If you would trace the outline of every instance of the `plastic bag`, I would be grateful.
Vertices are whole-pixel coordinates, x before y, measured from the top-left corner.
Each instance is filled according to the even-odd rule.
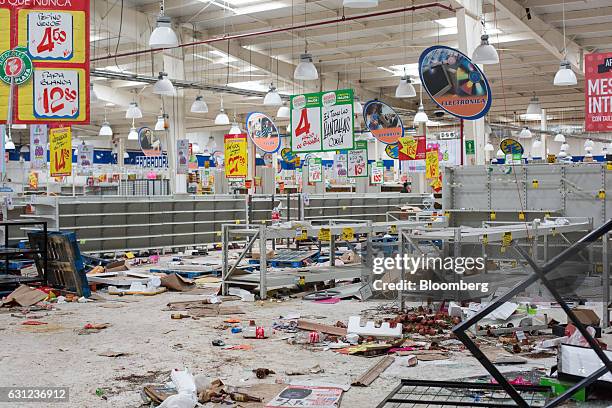
[[[158,408],[193,408],[197,405],[197,400],[191,395],[186,394],[182,393],[179,393],[166,398]]]

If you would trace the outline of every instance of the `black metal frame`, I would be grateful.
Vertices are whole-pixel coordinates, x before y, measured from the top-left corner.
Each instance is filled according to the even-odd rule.
[[[45,285],[47,282],[47,273],[48,261],[47,250],[37,250],[33,248],[27,249],[22,249],[10,247],[10,235],[9,231],[10,227],[34,226],[41,225],[44,236],[44,247],[47,248],[48,229],[46,221],[9,220],[0,222],[0,227],[4,227],[4,246],[0,247],[0,257],[3,257],[5,262],[5,271],[8,276],[9,274],[9,260],[15,256],[31,254],[38,254],[42,256],[43,262],[43,272],[41,278],[33,281],[42,281]],[[14,278],[19,282],[19,277],[17,276]],[[33,280],[29,279],[30,283]]]
[[[517,388],[510,384],[495,366],[469,337],[466,332],[471,327],[506,302],[538,280],[546,287],[601,360],[604,366],[571,387],[564,393],[551,400],[544,408],[551,408],[557,406],[568,399],[579,390],[590,385],[607,372],[612,372],[612,363],[597,342],[589,333],[545,275],[552,270],[612,230],[612,218],[605,223],[585,236],[548,262],[542,266],[538,266],[523,248],[514,245],[515,249],[524,257],[534,271],[532,275],[498,298],[478,313],[453,328],[453,332],[479,361],[482,365],[510,396],[520,408],[529,408],[529,406],[517,391]]]
[[[448,406],[483,407],[506,408],[511,407],[515,407],[515,404],[472,401],[462,401],[442,400],[424,399],[396,398],[400,390],[404,387],[414,386],[415,387],[427,387],[445,389],[470,390],[495,391],[505,391],[500,384],[476,382],[441,381],[423,380],[402,379],[399,385],[394,388],[391,392],[376,408],[384,408],[388,404],[414,404],[426,406]],[[538,393],[547,393],[547,397],[551,392],[551,388],[546,386],[517,385],[516,390],[521,392]]]

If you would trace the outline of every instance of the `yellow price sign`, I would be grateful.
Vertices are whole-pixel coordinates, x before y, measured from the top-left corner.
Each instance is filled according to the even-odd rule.
[[[306,229],[297,228],[299,229],[296,229],[296,240],[302,241],[307,239],[308,234]]]
[[[532,186],[534,189],[538,189],[539,185],[539,181],[534,179],[533,181],[532,179]]]
[[[318,237],[319,241],[331,241],[331,230],[328,228],[322,228],[319,230]]]
[[[127,252],[125,255],[127,259],[131,259],[135,258],[135,255],[131,252]]]
[[[525,220],[525,213],[523,212],[519,212],[518,215],[519,220]]]
[[[345,241],[350,241],[354,240],[355,236],[354,233],[354,229],[351,227],[345,227],[347,228],[343,228],[342,232],[341,239]]]
[[[610,161],[606,163],[606,168],[608,171],[612,171],[612,161],[611,163]]]
[[[240,220],[238,219],[236,219],[235,222],[235,224],[240,224]]]
[[[605,190],[600,190],[598,193],[598,198],[602,200],[604,200],[606,198],[606,194]]]
[[[397,226],[395,225],[391,225],[389,228],[389,233],[392,234],[397,234]]]
[[[449,211],[445,211],[444,214],[444,215],[446,218],[450,218],[451,214]]]
[[[556,236],[557,232],[556,228],[554,226],[551,231],[551,234],[553,237]]]
[[[512,233],[510,232],[505,232],[502,238],[502,246],[505,247],[509,246],[511,244],[512,240]]]
[[[481,242],[486,245],[487,243],[488,245],[488,236],[487,234],[483,234],[483,236],[481,238]]]
[[[490,215],[490,220],[492,221],[496,220],[496,214],[495,212],[491,212]]]

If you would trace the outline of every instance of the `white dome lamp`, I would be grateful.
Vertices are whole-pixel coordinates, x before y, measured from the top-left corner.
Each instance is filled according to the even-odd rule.
[[[348,8],[373,8],[378,6],[378,0],[343,0],[343,7]]]
[[[496,158],[498,159],[502,159],[506,156],[505,155],[501,149],[498,149],[496,153]]]
[[[487,142],[484,147],[484,151],[489,152],[495,151],[494,150],[494,146],[489,142]]]
[[[319,78],[317,70],[313,62],[312,55],[306,52],[300,55],[300,62],[296,67],[294,71],[294,79],[299,80],[316,80]]]
[[[495,64],[499,63],[499,56],[497,50],[488,41],[489,37],[485,32],[481,37],[481,43],[477,46],[472,55],[471,59],[473,63],[480,64]]]
[[[564,49],[563,47],[564,58],[560,64],[559,69],[555,75],[553,83],[556,86],[570,86],[577,85],[577,79],[575,74],[571,68],[571,65],[567,59],[566,37],[565,26],[566,28],[565,11],[565,5],[563,1],[562,9],[563,31]]]
[[[282,104],[282,100],[279,93],[277,92],[276,87],[274,87],[273,83],[271,83],[268,91],[264,98],[263,105],[266,106],[281,106]]]
[[[285,119],[290,118],[290,110],[288,106],[284,105],[283,105],[279,107],[276,114],[276,118],[279,119]]]
[[[228,133],[228,134],[233,135],[238,135],[242,134],[242,132],[238,124],[234,118],[234,121]]]
[[[154,128],[155,131],[163,131],[167,129],[168,128],[166,120],[167,120],[168,116],[167,114],[163,113],[163,110],[158,117],[155,125]]]
[[[161,48],[178,47],[178,39],[176,33],[173,31],[170,17],[164,15],[165,4],[164,0],[160,1],[160,13],[158,17],[156,26],[149,39],[149,46],[152,48]]]
[[[101,127],[99,131],[99,136],[112,136],[113,134],[112,128],[111,128],[106,116],[106,111],[105,109],[104,120]]]
[[[5,139],[5,149],[8,150],[13,150],[15,149],[15,145],[11,138],[7,136]]]
[[[566,139],[564,135],[561,133],[557,133],[554,138],[554,142],[565,143]]]
[[[137,129],[133,126],[132,126],[128,134],[127,139],[128,140],[138,140],[139,137]]]
[[[525,118],[529,120],[533,120],[540,119],[542,114],[542,109],[538,98],[534,92],[526,110]]]
[[[521,138],[528,139],[532,137],[532,132],[530,131],[528,127],[524,127],[520,132],[518,136]]]
[[[208,107],[206,103],[201,95],[198,95],[195,99],[191,106],[190,112],[194,113],[208,113]]]
[[[175,96],[176,92],[173,84],[167,77],[168,74],[164,72],[159,72],[158,81],[154,85],[152,91],[155,94],[165,96]]]
[[[139,119],[143,117],[143,116],[142,112],[137,103],[138,102],[131,102],[127,110],[125,115],[126,119]]]
[[[417,112],[414,118],[414,122],[415,126],[416,124],[427,123],[428,119],[428,117],[425,111],[423,106],[422,97],[423,86],[421,83],[420,90],[420,104],[418,108]]]
[[[223,98],[221,97],[219,114],[218,112],[214,122],[215,125],[229,125],[230,121],[228,115],[225,113],[223,105]]]
[[[395,96],[397,98],[410,98],[416,96],[416,91],[409,76],[407,76],[404,71],[404,75],[400,79],[398,86],[396,87]]]

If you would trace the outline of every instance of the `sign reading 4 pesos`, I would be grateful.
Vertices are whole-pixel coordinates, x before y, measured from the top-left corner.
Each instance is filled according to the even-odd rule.
[[[29,57],[31,80],[26,80],[19,84],[16,78],[14,83],[19,85],[14,93],[14,102],[13,123],[42,123],[62,125],[77,124],[85,124],[89,122],[89,16],[90,0],[22,0],[20,1],[0,1],[0,53],[9,50],[22,52]],[[1,74],[0,92],[0,101],[8,100],[9,88],[7,82]],[[4,120],[8,114],[6,104],[0,104],[0,119]],[[5,73],[7,65],[1,60],[0,74]],[[13,68],[17,69],[16,61],[11,61],[9,70]]]
[[[32,75],[33,69],[32,61],[31,60],[25,49],[15,48],[17,49],[4,51],[0,56],[0,80],[9,85],[13,83],[16,85],[20,85],[28,81]]]

